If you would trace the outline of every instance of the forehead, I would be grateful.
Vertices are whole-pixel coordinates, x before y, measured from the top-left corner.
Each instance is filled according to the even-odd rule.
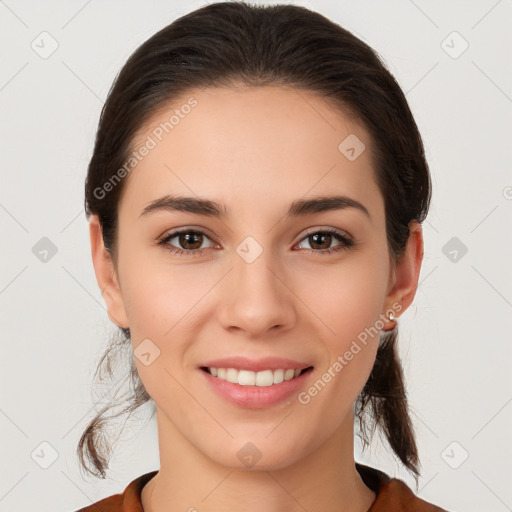
[[[120,208],[140,211],[150,201],[167,194],[197,195],[242,208],[263,208],[272,201],[288,203],[304,196],[340,193],[369,200],[369,208],[378,209],[382,203],[374,177],[370,138],[363,126],[334,107],[321,97],[307,91],[275,86],[235,88],[209,88],[202,90],[192,90],[159,109],[139,130],[132,144],[132,151],[139,151],[139,159],[127,178]]]

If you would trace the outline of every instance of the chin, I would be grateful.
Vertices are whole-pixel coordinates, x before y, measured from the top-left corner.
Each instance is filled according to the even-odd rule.
[[[286,468],[301,459],[301,453],[298,449],[298,440],[289,437],[286,445],[276,437],[275,440],[266,439],[262,434],[261,438],[238,438],[230,440],[229,446],[221,444],[217,445],[217,451],[211,454],[210,458],[216,463],[234,470],[249,471],[274,471]]]

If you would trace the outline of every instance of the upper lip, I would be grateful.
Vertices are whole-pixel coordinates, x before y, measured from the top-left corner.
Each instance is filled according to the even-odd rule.
[[[280,357],[268,357],[257,359],[252,359],[242,356],[234,356],[230,357],[212,360],[206,362],[199,367],[232,368],[257,372],[269,369],[271,370],[282,369],[305,369],[313,365],[294,360]]]

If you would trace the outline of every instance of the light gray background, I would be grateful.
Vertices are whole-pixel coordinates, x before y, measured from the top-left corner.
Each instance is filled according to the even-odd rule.
[[[142,429],[144,412],[139,421],[129,424],[115,453],[108,480],[82,479],[75,454],[76,444],[94,409],[90,379],[113,326],[108,319],[91,263],[87,223],[83,209],[83,184],[101,108],[114,78],[133,50],[159,29],[205,2],[163,1],[9,1],[0,1],[0,117],[1,121],[0,228],[1,232],[0,305],[2,339],[0,424],[1,440],[0,510],[9,511],[72,511],[123,489],[134,478],[159,467],[155,422]],[[433,179],[433,206],[424,227],[425,255],[416,300],[400,320],[400,345],[423,466],[418,495],[453,511],[512,511],[512,386],[511,382],[512,276],[511,67],[512,1],[325,1],[295,2],[318,10],[362,38],[381,54],[406,93],[424,140]],[[371,452],[356,453],[356,459],[380,468],[413,486],[413,481],[376,439]],[[43,263],[32,251],[42,237],[50,238],[58,252]],[[51,40],[40,35],[45,30],[59,43],[56,51],[44,60],[30,45],[50,48]],[[451,238],[467,247],[467,253],[449,254]],[[53,450],[59,455],[47,469],[40,467],[51,463]]]

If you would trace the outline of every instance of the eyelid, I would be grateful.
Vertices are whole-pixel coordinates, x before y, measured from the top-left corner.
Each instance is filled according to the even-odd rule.
[[[338,228],[330,227],[324,226],[326,227],[316,227],[308,229],[301,237],[298,241],[300,242],[309,235],[324,232],[333,232],[338,234],[351,240],[354,238],[346,231]]]
[[[215,237],[213,237],[207,229],[203,228],[186,226],[187,227],[183,227],[172,229],[167,231],[162,235],[157,238],[157,244],[165,244],[169,240],[178,236],[183,233],[194,233],[202,235],[212,242],[213,245],[220,245],[215,241]],[[198,250],[192,251],[190,252],[197,252]]]
[[[209,229],[202,227],[196,226],[190,225],[192,226],[187,226],[168,229],[161,235],[156,240],[161,240],[167,238],[172,235],[173,236],[179,235],[184,232],[195,232],[200,233],[205,235],[213,241],[215,240],[215,237]]]

